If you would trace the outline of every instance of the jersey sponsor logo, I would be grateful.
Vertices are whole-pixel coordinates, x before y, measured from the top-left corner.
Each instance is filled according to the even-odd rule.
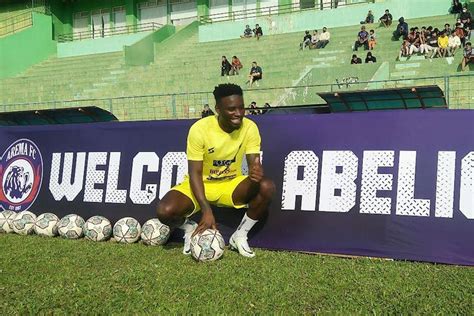
[[[214,167],[218,167],[229,166],[236,161],[236,160],[235,156],[234,159],[230,160],[213,160],[213,165]]]
[[[19,139],[10,145],[3,154],[0,160],[0,176],[1,180],[0,195],[0,207],[6,210],[10,210],[18,212],[26,210],[30,208],[38,196],[42,181],[43,173],[43,161],[41,153],[37,145],[29,139]]]

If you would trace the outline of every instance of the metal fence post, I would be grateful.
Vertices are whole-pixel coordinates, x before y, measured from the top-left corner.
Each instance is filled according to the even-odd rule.
[[[448,108],[450,108],[450,101],[449,84],[449,76],[445,76],[444,78],[444,82],[445,90],[444,88],[445,93],[445,97],[447,104]]]
[[[174,94],[170,97],[172,97],[171,102],[172,117],[175,118],[176,118],[177,114],[176,109],[176,95]]]
[[[109,107],[109,112],[113,113],[113,102],[111,98],[108,99]]]

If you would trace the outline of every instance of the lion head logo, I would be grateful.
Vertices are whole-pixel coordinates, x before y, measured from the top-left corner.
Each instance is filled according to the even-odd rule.
[[[24,195],[29,193],[32,187],[31,178],[29,172],[25,172],[23,167],[19,166],[12,166],[11,170],[7,174],[4,186],[5,193],[11,197],[17,199],[21,199]]]

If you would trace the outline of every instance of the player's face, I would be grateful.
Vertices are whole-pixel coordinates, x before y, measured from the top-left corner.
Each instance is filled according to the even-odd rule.
[[[216,107],[216,110],[218,114],[219,124],[226,132],[232,132],[232,131],[240,128],[245,113],[244,106],[244,101],[242,96],[236,95],[232,95],[220,99],[220,100]]]

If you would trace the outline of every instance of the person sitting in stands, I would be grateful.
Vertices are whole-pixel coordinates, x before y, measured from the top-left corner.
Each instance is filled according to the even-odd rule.
[[[261,67],[256,64],[258,63],[254,61],[253,63],[252,61],[252,65],[248,78],[250,79],[246,82],[250,85],[248,86],[252,86],[253,82],[257,82],[257,81],[262,79],[263,72],[262,71]],[[258,83],[257,84],[258,86]]]
[[[226,56],[222,56],[221,67],[221,76],[228,76],[231,69],[231,65],[229,61],[227,60]]]
[[[463,7],[462,11],[459,16],[459,18],[464,27],[465,28],[467,28],[471,29],[471,25],[472,19],[471,13],[468,11],[467,7]]]
[[[351,64],[362,64],[362,62],[361,58],[357,57],[357,55],[355,54],[353,54],[351,60]]]
[[[369,33],[369,39],[368,41],[369,49],[372,50],[374,49],[377,42],[376,39],[376,35],[374,30],[370,30]]]
[[[401,58],[402,57],[409,57],[409,54],[410,44],[408,40],[403,40],[403,42],[401,46],[398,58],[399,61]]]
[[[259,24],[256,24],[255,29],[253,29],[254,36],[259,40],[260,37],[263,36],[263,32],[261,26],[260,28]]]
[[[371,54],[373,53],[369,52],[368,51],[365,61],[365,63],[376,63],[376,57]]]
[[[463,58],[461,64],[461,70],[464,71],[468,68],[468,64],[474,62],[474,52],[472,48],[471,42],[467,42],[464,49],[463,54]]]
[[[370,24],[374,23],[374,15],[373,15],[371,10],[369,10],[367,15],[364,21],[361,21],[360,24]]]
[[[407,37],[408,42],[409,40],[410,45],[410,49],[409,54],[410,56],[414,54],[415,53],[419,53],[421,50],[420,45],[421,47],[421,36],[419,30],[418,32],[418,28],[412,28],[410,32]]]
[[[309,31],[305,31],[305,36],[304,34],[303,40],[300,44],[300,50],[304,50],[304,48],[308,47],[309,49],[310,45],[312,36],[311,35]]]
[[[456,27],[454,31],[454,35],[455,33],[459,38],[461,42],[461,43],[464,47],[466,40],[466,32],[462,26],[462,24],[460,23],[456,23]]]
[[[452,33],[448,38],[448,52],[450,56],[454,56],[457,49],[461,47],[461,42],[459,37],[454,33]]]
[[[261,114],[265,114],[270,110],[271,106],[267,101],[264,105],[264,108],[261,112]]]
[[[434,29],[430,36],[427,40],[428,44],[431,49],[430,50],[431,54],[430,54],[429,58],[433,58],[438,52],[438,30],[436,29]]]
[[[396,29],[393,34],[393,39],[397,41],[402,37],[405,40],[408,35],[408,24],[405,22],[403,17],[400,17],[398,21],[399,21],[399,24],[398,24]]]
[[[251,115],[258,115],[262,114],[260,110],[258,108],[255,101],[252,101],[250,105],[249,104],[249,109],[248,113]]]
[[[386,8],[385,13],[379,20],[384,27],[390,27],[392,23],[393,17],[390,13],[388,9],[387,10]]]
[[[363,27],[362,25],[361,30],[358,34],[357,39],[354,45],[354,51],[357,51],[359,46],[364,46],[364,49],[367,50],[369,49],[369,43],[368,45],[369,35],[367,31],[366,30],[364,25]]]
[[[438,52],[438,56],[441,57],[446,57],[446,56],[448,52],[448,47],[449,41],[448,37],[444,31],[443,30],[440,34],[440,35],[438,38],[438,48],[439,46]]]
[[[324,48],[325,48],[328,43],[329,43],[330,37],[330,32],[326,30],[328,29],[325,27],[323,27],[322,32],[319,37],[319,40],[315,48],[319,49]]]
[[[446,23],[444,27],[443,33],[444,32],[447,36],[451,35],[452,31],[453,32],[451,28],[449,23]]]
[[[243,66],[240,61],[240,60],[237,56],[233,56],[232,59],[231,66],[230,75],[239,75],[239,70],[243,68]]]
[[[450,10],[451,14],[460,14],[462,11],[462,3],[461,5],[460,0],[453,0],[452,6]]]
[[[246,25],[244,32],[243,36],[242,34],[241,37],[242,38],[251,38],[252,36],[252,30],[249,25]]]
[[[312,49],[316,48],[318,41],[319,43],[319,38],[320,38],[317,30],[314,30],[312,35],[311,38],[310,49]]]
[[[208,116],[210,116],[214,115],[214,112],[210,109],[208,104],[205,104],[204,107],[203,111],[201,113],[201,117],[204,118]]]

